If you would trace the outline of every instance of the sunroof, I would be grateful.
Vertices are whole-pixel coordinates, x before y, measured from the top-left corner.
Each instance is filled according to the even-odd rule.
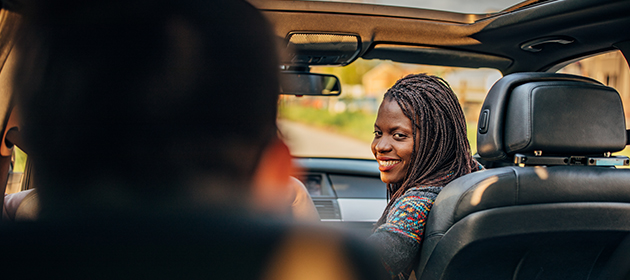
[[[523,0],[453,0],[317,0],[320,1],[339,2],[360,3],[407,7],[429,9],[471,14],[481,14],[497,12],[508,8],[523,1]]]

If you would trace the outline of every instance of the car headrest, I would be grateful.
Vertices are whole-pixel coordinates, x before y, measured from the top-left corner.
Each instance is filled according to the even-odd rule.
[[[478,124],[477,141],[479,155],[485,160],[506,160],[516,153],[531,154],[538,150],[547,155],[593,155],[622,150],[626,144],[625,118],[621,99],[616,90],[589,78],[571,75],[551,73],[517,73],[502,77],[490,90],[482,107]]]

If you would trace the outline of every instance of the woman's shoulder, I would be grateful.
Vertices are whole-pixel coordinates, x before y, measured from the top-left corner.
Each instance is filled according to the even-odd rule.
[[[407,190],[403,195],[404,196],[437,196],[439,193],[443,188],[443,186],[428,186],[422,185],[420,186],[412,187]]]
[[[410,205],[423,205],[432,204],[443,187],[441,186],[417,186],[409,189],[400,197],[397,200],[392,206],[392,208],[406,208]]]

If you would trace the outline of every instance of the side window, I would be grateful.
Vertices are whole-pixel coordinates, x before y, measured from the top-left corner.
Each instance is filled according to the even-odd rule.
[[[585,76],[592,78],[606,85],[616,89],[619,93],[623,102],[626,120],[626,129],[630,129],[630,70],[626,61],[622,53],[618,50],[586,58],[570,64],[560,69],[557,73],[564,73]],[[626,147],[627,148],[616,154],[630,156],[630,148]]]
[[[9,172],[9,175],[6,188],[5,193],[6,194],[14,193],[22,191],[22,188],[26,166],[27,158],[27,154],[17,147],[14,147],[11,157],[11,168]]]

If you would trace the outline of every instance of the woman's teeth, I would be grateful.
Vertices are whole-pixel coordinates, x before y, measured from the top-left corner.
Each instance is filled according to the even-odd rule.
[[[387,161],[378,161],[379,165],[387,167],[391,166],[400,162],[400,160],[389,160]]]

